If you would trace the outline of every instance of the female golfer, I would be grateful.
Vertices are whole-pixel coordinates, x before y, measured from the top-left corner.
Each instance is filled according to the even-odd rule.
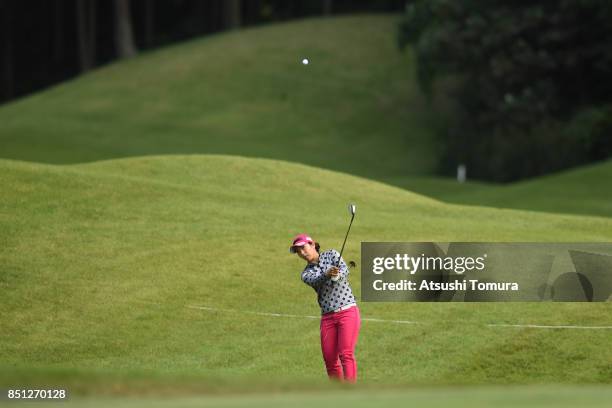
[[[321,309],[320,335],[322,352],[327,372],[330,379],[355,383],[357,375],[357,366],[354,352],[361,324],[360,313],[347,278],[349,273],[347,266],[336,250],[330,249],[320,254],[320,245],[305,234],[299,234],[293,239],[290,252],[295,253],[308,263],[301,274],[302,281],[312,287],[317,293],[318,303]]]

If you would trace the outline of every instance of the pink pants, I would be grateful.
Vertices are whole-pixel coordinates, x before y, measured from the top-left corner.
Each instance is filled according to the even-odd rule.
[[[329,378],[341,381],[355,382],[357,375],[357,367],[354,352],[361,324],[360,313],[357,306],[353,306],[348,309],[335,313],[333,312],[322,315],[320,327],[321,339],[321,346],[326,368]]]

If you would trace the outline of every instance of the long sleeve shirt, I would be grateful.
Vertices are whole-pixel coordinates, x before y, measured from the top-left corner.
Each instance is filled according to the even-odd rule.
[[[348,281],[349,270],[344,260],[340,258],[338,251],[331,249],[320,254],[318,264],[308,264],[301,274],[302,281],[310,286],[316,291],[318,303],[321,309],[322,314],[327,313],[346,305],[357,302],[356,301]],[[337,266],[339,270],[339,279],[335,282],[324,273],[333,266]]]

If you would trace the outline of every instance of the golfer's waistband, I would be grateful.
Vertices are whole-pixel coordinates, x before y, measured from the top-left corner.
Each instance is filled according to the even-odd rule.
[[[346,310],[354,306],[356,306],[356,303],[353,302],[353,303],[348,304],[329,312],[325,313],[326,314],[331,313],[335,313]]]

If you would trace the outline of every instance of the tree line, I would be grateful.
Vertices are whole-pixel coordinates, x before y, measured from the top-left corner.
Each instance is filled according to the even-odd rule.
[[[407,7],[400,29],[399,42],[401,48],[411,44],[418,64],[418,79],[421,89],[428,95],[439,118],[440,172],[451,175],[462,163],[472,178],[506,182],[535,176],[612,157],[612,12],[612,2],[605,0],[533,0],[528,2],[517,0],[416,0]]]

